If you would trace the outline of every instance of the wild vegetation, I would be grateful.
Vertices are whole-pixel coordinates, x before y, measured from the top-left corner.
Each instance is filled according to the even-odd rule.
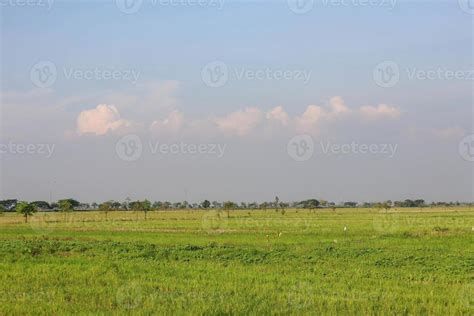
[[[237,208],[235,204],[227,204],[227,208],[143,211],[143,206],[126,211],[106,211],[72,212],[37,212],[26,221],[22,213],[4,212],[0,219],[0,314],[118,314],[315,314],[333,315],[340,314],[469,315],[473,313],[473,296],[474,248],[473,238],[474,212],[471,207],[393,208],[297,209],[293,208],[252,210]]]

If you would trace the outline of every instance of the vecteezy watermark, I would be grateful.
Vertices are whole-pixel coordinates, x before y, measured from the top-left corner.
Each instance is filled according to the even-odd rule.
[[[202,228],[209,232],[219,230],[223,230],[227,229],[228,225],[228,219],[224,212],[216,210],[212,210],[205,213],[202,218]]]
[[[116,301],[119,306],[124,309],[131,310],[136,308],[142,304],[144,299],[143,292],[142,288],[138,282],[133,281],[118,288],[116,295]]]
[[[421,69],[414,67],[406,67],[403,69],[408,80],[418,80],[422,81],[431,80],[460,80],[474,81],[474,70],[457,70],[444,68],[440,67],[427,69]],[[385,61],[378,64],[373,71],[373,78],[376,84],[387,89],[393,87],[399,83],[401,76],[403,72],[400,70],[400,66],[394,61]]]
[[[121,160],[130,162],[137,161],[141,156],[143,151],[143,147],[142,142],[139,136],[135,135],[125,135],[117,142],[115,148],[117,155]]]
[[[306,161],[312,158],[314,151],[314,143],[313,138],[309,135],[297,135],[290,140],[287,145],[287,151],[290,157],[294,160],[299,162]]]
[[[347,155],[351,154],[360,155],[365,155],[369,154],[374,155],[387,155],[392,159],[396,153],[398,148],[398,144],[374,143],[368,144],[360,143],[353,141],[350,143],[333,143],[329,141],[325,142],[320,142],[321,149],[323,154],[328,155]]]
[[[407,68],[405,69],[407,76],[409,80],[470,80],[474,80],[474,70],[456,70],[444,69],[439,67],[435,69],[427,69]]]
[[[57,66],[51,61],[40,61],[33,66],[30,71],[30,78],[33,84],[40,88],[46,88],[54,85],[60,73],[63,75],[66,80],[80,80],[93,81],[91,80],[102,81],[117,80],[130,81],[133,85],[137,82],[140,76],[141,72],[131,69],[117,69],[97,66],[90,68],[85,68],[63,67],[59,73]]]
[[[309,12],[313,9],[314,5],[314,0],[287,0],[287,4],[289,9],[296,14],[304,14]]]
[[[398,144],[376,143],[370,143],[370,144],[353,141],[349,143],[335,143],[328,141],[325,142],[321,141],[319,142],[321,154],[325,155],[387,155],[390,159],[394,157],[398,149]],[[301,162],[302,161],[306,161],[312,158],[315,152],[315,147],[313,138],[309,135],[297,135],[290,140],[287,145],[287,151],[289,155],[293,160]]]
[[[397,231],[400,227],[400,216],[397,214],[378,214],[373,217],[373,226],[375,230],[381,233],[393,233]]]
[[[33,84],[40,88],[44,88],[52,86],[56,82],[57,76],[57,67],[53,62],[49,61],[40,61],[33,66],[30,71],[30,78]]]
[[[291,306],[293,310],[294,309],[304,309],[314,305],[314,300],[315,292],[313,288],[314,285],[309,282],[300,282],[290,287],[288,292],[286,296],[287,304]]]
[[[141,158],[144,148],[147,148],[152,155],[198,155],[215,156],[220,159],[224,156],[227,146],[226,144],[210,143],[198,143],[200,144],[180,142],[166,143],[158,141],[148,141],[148,146],[144,147],[142,141],[139,136],[131,134],[123,136],[115,145],[116,154],[121,160],[131,162],[136,161]]]
[[[201,77],[203,81],[207,86],[215,88],[224,86],[228,82],[229,76],[229,71],[227,66],[224,62],[220,61],[213,61],[204,66],[201,71]]]
[[[460,156],[465,160],[470,162],[474,162],[474,134],[465,137],[459,142],[458,149]]]
[[[152,154],[173,155],[213,155],[218,157],[216,158],[221,158],[224,156],[227,145],[225,144],[210,143],[190,144],[182,142],[170,143],[160,143],[159,141],[153,142],[149,141],[149,147]]]
[[[55,0],[0,0],[0,7],[38,7],[45,8],[49,11],[51,9]]]
[[[398,64],[392,61],[385,61],[380,63],[374,68],[373,73],[373,78],[376,84],[382,87],[387,88],[395,86],[399,82],[400,78],[400,72]]]
[[[49,159],[54,153],[56,146],[55,144],[39,143],[31,143],[27,144],[21,143],[16,143],[11,141],[7,143],[0,143],[0,157],[4,155],[33,155],[44,156]]]
[[[465,12],[469,14],[474,14],[474,0],[458,0],[459,7]]]
[[[118,9],[122,12],[126,14],[134,14],[138,12],[142,7],[144,3],[149,5],[153,7],[159,6],[164,7],[176,7],[180,6],[195,7],[206,7],[215,8],[218,10],[222,10],[224,6],[224,0],[116,0],[116,5]]]
[[[435,229],[438,227],[451,229],[450,228],[456,229],[470,227],[468,222],[465,218],[459,217],[436,217],[424,218],[413,216],[408,214],[387,212],[383,213],[381,212],[373,216],[373,228],[377,231],[383,233],[392,233],[398,231],[401,227],[408,228],[406,227],[415,228]]]
[[[113,69],[97,67],[87,69],[71,68],[63,68],[64,77],[68,80],[118,80],[129,81],[135,84],[138,80],[140,76],[140,72],[132,69]]]
[[[394,9],[396,7],[398,0],[322,0],[323,5],[326,6],[352,7],[385,7],[390,9]]]
[[[287,80],[300,81],[307,85],[311,78],[312,70],[300,69],[292,69],[274,68],[268,67],[260,68],[230,67],[222,61],[213,61],[204,66],[201,70],[201,77],[203,81],[207,86],[215,88],[224,86],[231,78],[237,80],[262,81],[266,80],[279,81]]]

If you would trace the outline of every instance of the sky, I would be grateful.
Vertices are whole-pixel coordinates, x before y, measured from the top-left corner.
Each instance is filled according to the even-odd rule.
[[[224,0],[0,0],[0,68],[0,199],[53,200],[72,197],[85,202],[138,199],[199,202],[203,200],[266,201],[278,196],[283,202],[313,198],[335,201],[375,201],[423,198],[428,201],[474,201],[473,27],[474,1],[318,0],[234,1]]]

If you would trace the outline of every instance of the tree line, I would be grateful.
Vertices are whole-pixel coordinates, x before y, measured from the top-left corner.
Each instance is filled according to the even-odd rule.
[[[311,199],[294,202],[281,202],[277,195],[273,201],[257,203],[258,202],[240,202],[240,203],[229,201],[222,202],[205,200],[200,203],[190,203],[186,201],[180,202],[159,201],[151,202],[147,199],[133,201],[129,198],[122,202],[114,201],[108,201],[100,203],[82,203],[74,199],[64,199],[51,203],[44,201],[37,201],[27,202],[14,199],[0,200],[0,212],[19,212],[25,214],[29,214],[36,211],[57,211],[61,212],[101,210],[107,213],[112,210],[135,211],[142,211],[146,213],[152,210],[187,209],[224,209],[228,211],[235,209],[256,209],[260,210],[273,209],[284,212],[286,208],[318,209],[319,208],[375,208],[388,210],[393,207],[400,208],[416,208],[442,206],[446,207],[455,206],[466,206],[473,205],[473,203],[447,202],[433,202],[428,204],[422,199],[408,199],[401,201],[367,202],[361,203],[349,201],[338,204],[321,199]]]

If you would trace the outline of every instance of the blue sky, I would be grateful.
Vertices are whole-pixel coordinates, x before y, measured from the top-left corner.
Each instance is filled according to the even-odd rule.
[[[270,200],[276,191],[289,200],[313,196],[330,199],[376,200],[380,197],[395,199],[417,195],[430,199],[472,200],[472,165],[458,156],[459,141],[472,133],[472,79],[409,79],[412,71],[460,71],[467,76],[472,69],[472,15],[463,11],[455,1],[399,1],[394,8],[375,6],[355,6],[356,0],[346,1],[347,5],[327,5],[318,0],[311,11],[295,15],[286,1],[225,1],[222,10],[206,6],[191,6],[187,1],[173,7],[146,0],[135,15],[121,12],[114,1],[55,1],[49,10],[43,7],[19,7],[11,0],[1,5],[2,73],[2,142],[35,143],[48,142],[56,145],[56,153],[48,159],[8,153],[3,156],[3,195],[40,199],[46,193],[34,189],[41,182],[63,182],[57,196],[76,196],[85,200],[112,199],[155,194],[168,200],[181,199],[183,188],[197,191],[190,199]],[[208,157],[169,156],[158,166],[149,164],[155,156],[128,163],[116,159],[114,147],[119,138],[129,134],[138,135],[145,144],[149,138],[170,142],[185,140],[190,143],[219,142],[227,145],[228,154],[216,162]],[[377,155],[320,156],[295,166],[287,151],[288,139],[301,134],[310,135],[316,144],[329,140],[343,144],[354,141],[371,144],[398,143],[397,156],[381,161]],[[80,185],[60,176],[69,168],[65,161],[75,161],[74,173],[104,179],[119,172],[142,182],[119,188],[104,180],[109,189],[99,193],[87,179]],[[92,69],[139,73],[138,80],[67,79],[64,74],[70,71],[85,72]],[[239,71],[266,70],[310,73],[308,82],[298,79],[286,80],[237,78]],[[202,68],[212,61],[222,61],[228,69],[228,80],[222,87],[210,88],[202,78]],[[31,78],[31,68],[41,61],[51,61],[57,68],[57,79],[51,87],[37,87]],[[400,68],[400,79],[393,87],[383,88],[374,79],[374,67],[385,61],[394,62]],[[170,184],[157,193],[149,189],[156,179],[148,179],[157,167]],[[183,175],[193,175],[196,168],[210,178],[201,184],[196,180],[182,181]],[[410,169],[408,180],[414,183],[413,187],[394,182],[396,175]],[[356,176],[362,183],[346,179],[347,185],[337,185],[332,174]],[[289,183],[280,185],[254,179],[272,179],[277,169]],[[342,97],[344,117],[331,106],[333,97]],[[236,184],[223,190],[222,169]],[[315,183],[300,178],[312,173],[322,175]],[[87,157],[92,155],[99,166],[92,172]],[[426,154],[433,160],[420,168],[420,161]],[[378,180],[391,182],[379,193]],[[381,169],[393,178],[383,180]],[[283,107],[269,117],[268,113],[279,106]],[[25,173],[25,165],[38,167]],[[324,170],[319,169],[318,162],[325,164]],[[274,127],[276,120],[284,127]],[[443,178],[449,171],[455,175]]]

